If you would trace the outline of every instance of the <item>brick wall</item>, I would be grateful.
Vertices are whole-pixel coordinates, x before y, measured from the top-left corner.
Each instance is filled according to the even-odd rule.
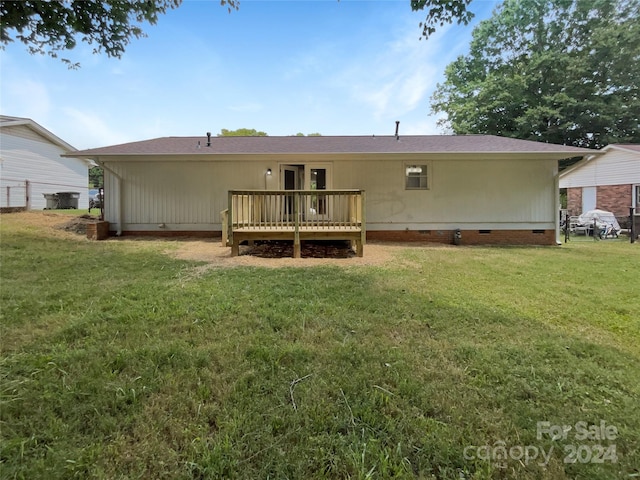
[[[631,185],[610,185],[608,186],[598,186],[596,189],[596,208],[613,212],[616,217],[621,218],[628,217],[629,211],[629,207],[632,201],[632,190]],[[580,215],[582,213],[582,187],[576,188],[567,188],[567,208],[569,215],[574,216]]]
[[[576,216],[582,214],[582,188],[567,188],[567,209],[570,216]]]
[[[461,230],[461,245],[556,245],[555,229],[534,231],[528,230]],[[406,231],[400,230],[398,231],[367,231],[367,239],[385,241],[408,242],[427,242],[453,244],[454,230],[424,230],[418,231],[412,230]]]
[[[25,206],[21,206],[23,207],[0,207],[0,213],[15,213],[27,211],[27,207]]]
[[[221,239],[221,231],[185,231],[177,230],[135,231],[131,231],[123,231],[122,236],[156,237],[161,238],[186,238],[190,237],[199,238],[214,238]],[[110,230],[109,235],[113,236],[117,235],[115,230]]]
[[[462,230],[461,245],[556,245],[555,229],[534,231],[528,230]],[[454,230],[387,230],[385,231],[367,231],[367,239],[392,242],[425,242],[447,244],[454,244]],[[122,235],[131,236],[162,237],[199,237],[220,239],[222,234],[218,231],[125,231]],[[115,235],[115,231],[111,231],[110,235]]]
[[[611,211],[617,217],[628,217],[629,213],[629,208],[632,203],[632,189],[631,185],[612,185],[608,186],[601,186],[597,187],[596,200],[597,208],[602,210]]]

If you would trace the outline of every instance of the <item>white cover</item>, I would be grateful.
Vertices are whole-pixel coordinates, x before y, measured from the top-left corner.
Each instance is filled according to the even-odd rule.
[[[604,227],[612,224],[616,231],[620,231],[621,228],[615,216],[612,212],[596,209],[585,212],[578,217],[578,222],[582,225],[592,225],[594,220],[595,219],[599,227]]]

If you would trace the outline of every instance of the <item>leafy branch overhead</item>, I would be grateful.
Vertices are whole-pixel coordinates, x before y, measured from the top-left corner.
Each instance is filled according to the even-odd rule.
[[[120,58],[131,41],[145,36],[142,26],[147,23],[153,25],[157,23],[159,16],[180,6],[183,0],[156,0],[152,1],[130,0],[62,0],[56,1],[18,0],[0,2],[0,48],[16,40],[25,44],[30,54],[44,54],[56,58],[60,52],[72,50],[80,40],[92,45],[96,54],[104,53],[109,57]],[[466,9],[471,0],[410,0],[412,11],[428,9],[427,18],[420,25],[424,37],[428,37],[439,26],[454,22],[467,24],[473,15]],[[230,12],[239,8],[240,0],[219,0],[221,6],[226,6]],[[79,65],[61,57],[62,61],[75,68]]]
[[[455,22],[459,24],[468,25],[474,15],[467,8],[472,0],[411,0],[411,9],[415,11],[427,9],[428,13],[425,21],[420,23],[423,37],[427,38],[436,31],[436,27]]]
[[[560,144],[599,148],[610,143],[640,143],[640,21],[640,0],[506,0],[489,19],[480,23],[474,30],[469,53],[459,57],[445,68],[445,81],[437,86],[431,104],[434,113],[444,113],[448,116],[440,124],[458,134],[493,134]]]
[[[146,23],[153,25],[157,23],[159,16],[181,5],[182,0],[159,0],[149,1],[127,0],[73,0],[53,1],[20,0],[0,2],[0,14],[1,22],[0,41],[2,46],[17,40],[25,44],[31,54],[47,54],[55,58],[59,52],[73,49],[79,40],[94,46],[94,53],[104,53],[110,57],[120,58],[131,40],[146,36],[141,26]],[[239,0],[220,0],[220,5],[227,6],[230,11],[238,8]],[[61,59],[65,62],[71,64],[69,59]]]

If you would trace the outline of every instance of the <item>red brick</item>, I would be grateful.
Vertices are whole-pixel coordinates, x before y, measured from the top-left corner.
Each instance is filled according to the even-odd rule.
[[[582,188],[567,188],[567,209],[570,216],[579,216],[582,212]]]
[[[555,229],[542,230],[543,233],[535,233],[531,230],[491,230],[491,233],[481,234],[479,230],[461,230],[461,245],[556,245]],[[424,242],[446,244],[453,244],[454,230],[395,230],[373,231],[369,230],[366,239],[393,242]],[[165,237],[182,237],[221,238],[221,231],[125,231],[122,236]]]
[[[629,208],[632,203],[632,185],[610,185],[608,186],[598,186],[596,192],[596,200],[597,208],[608,211],[611,211],[617,217],[628,217],[629,213]]]
[[[543,233],[535,233],[531,230],[493,230],[489,233],[480,233],[480,230],[461,230],[461,245],[556,245],[555,229],[542,230]],[[401,230],[395,231],[387,230],[385,231],[367,231],[367,239],[372,240],[404,242],[428,242],[448,244],[453,244],[454,230]]]

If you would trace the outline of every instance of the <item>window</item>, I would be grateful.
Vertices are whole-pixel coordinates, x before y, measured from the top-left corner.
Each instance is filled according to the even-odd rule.
[[[634,185],[633,188],[633,198],[634,202],[633,205],[636,209],[636,210],[640,209],[640,185]],[[640,212],[635,212],[638,213]]]
[[[424,190],[428,189],[427,165],[405,165],[405,189],[409,190],[413,190],[420,189]]]

